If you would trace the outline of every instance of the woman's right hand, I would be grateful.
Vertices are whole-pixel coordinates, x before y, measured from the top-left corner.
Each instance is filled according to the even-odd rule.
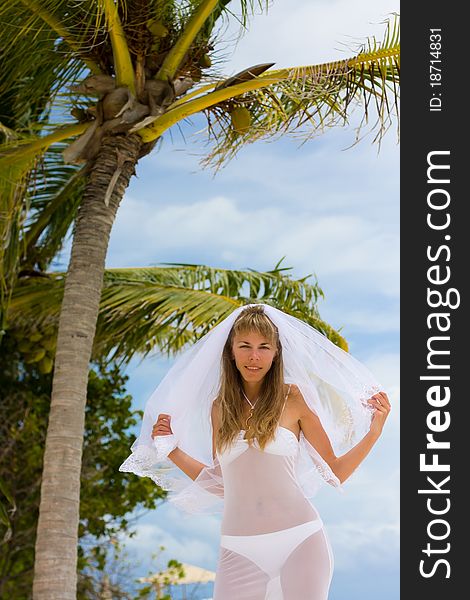
[[[163,413],[158,415],[157,422],[153,426],[151,436],[153,440],[156,436],[171,435],[173,434],[170,423],[171,415]]]

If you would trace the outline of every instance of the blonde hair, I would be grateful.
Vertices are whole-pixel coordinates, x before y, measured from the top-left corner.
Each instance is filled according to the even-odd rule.
[[[220,452],[232,444],[245,425],[246,400],[243,396],[242,377],[236,366],[232,351],[234,336],[240,333],[250,333],[255,332],[266,338],[277,350],[271,367],[263,380],[260,394],[246,433],[246,439],[251,443],[256,438],[261,449],[274,438],[275,432],[278,425],[284,404],[284,383],[282,349],[277,328],[265,313],[262,306],[251,306],[243,310],[235,321],[229,334],[222,353],[222,366],[221,381],[218,395],[215,401],[219,409],[219,427],[216,433],[216,449]]]

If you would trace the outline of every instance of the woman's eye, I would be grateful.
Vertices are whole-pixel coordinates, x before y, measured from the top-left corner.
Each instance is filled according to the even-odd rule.
[[[239,346],[239,349],[250,349],[250,346],[246,345],[243,345]],[[260,346],[259,350],[270,350],[270,347],[263,347],[265,346],[261,347]]]

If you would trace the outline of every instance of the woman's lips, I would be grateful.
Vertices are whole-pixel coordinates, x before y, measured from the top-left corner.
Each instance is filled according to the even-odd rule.
[[[247,366],[245,366],[246,369],[250,371],[255,372],[261,370],[261,367]]]

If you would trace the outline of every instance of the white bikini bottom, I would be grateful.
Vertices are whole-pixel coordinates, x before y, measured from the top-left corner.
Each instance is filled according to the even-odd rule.
[[[214,599],[233,600],[245,599],[256,600],[301,600],[326,600],[332,573],[332,556],[326,536],[322,535],[310,548],[303,549],[296,555],[295,564],[296,574],[291,564],[283,569],[289,557],[300,544],[323,528],[323,523],[320,518],[289,528],[264,534],[250,535],[221,535],[222,557],[216,579]],[[283,578],[284,592],[281,584],[281,570]],[[312,580],[312,571],[316,573]],[[243,557],[248,560],[240,562]],[[252,566],[248,569],[248,561]]]

